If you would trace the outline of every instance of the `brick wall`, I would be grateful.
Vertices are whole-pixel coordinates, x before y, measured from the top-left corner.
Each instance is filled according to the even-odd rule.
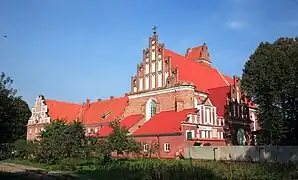
[[[127,116],[135,114],[145,114],[146,105],[147,101],[151,98],[154,98],[157,102],[157,113],[161,112],[162,111],[166,111],[175,110],[176,104],[176,100],[180,99],[178,101],[183,102],[183,108],[185,109],[194,108],[194,99],[196,96],[194,95],[194,91],[190,90],[180,90],[182,91],[171,92],[162,94],[158,94],[149,96],[130,99],[129,100],[129,104],[125,111],[124,116]],[[180,103],[179,107],[181,107],[182,106]]]

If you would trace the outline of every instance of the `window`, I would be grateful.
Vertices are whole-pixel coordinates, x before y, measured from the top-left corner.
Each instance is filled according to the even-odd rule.
[[[205,138],[205,131],[202,131],[202,138]]]
[[[192,132],[190,131],[186,131],[186,138],[187,140],[191,140],[192,138]]]
[[[96,126],[95,131],[96,134],[98,132],[98,128]]]
[[[210,109],[208,108],[206,108],[205,114],[206,114],[205,118],[206,118],[205,122],[206,120],[206,123],[210,123]]]
[[[91,133],[91,128],[88,128],[87,131],[89,133]]]
[[[151,106],[150,104],[151,108],[150,106],[151,110],[151,117],[155,115],[156,113],[156,102],[155,101],[151,101]]]
[[[38,129],[36,127],[35,129],[35,133],[38,133]]]
[[[146,108],[146,120],[148,120],[155,115],[156,115],[156,109],[157,109],[156,105],[156,101],[154,99],[150,99],[147,103]]]
[[[164,143],[164,151],[166,152],[170,152],[170,144],[168,143]]]
[[[148,144],[144,144],[143,147],[144,152],[147,152],[149,149],[149,145]]]
[[[29,134],[32,134],[32,129],[29,129]]]

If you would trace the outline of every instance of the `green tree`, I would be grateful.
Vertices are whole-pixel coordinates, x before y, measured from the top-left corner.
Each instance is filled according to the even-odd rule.
[[[6,143],[10,143],[15,141],[18,139],[26,137],[26,126],[27,122],[31,115],[31,112],[29,108],[27,102],[23,101],[21,97],[16,95],[17,90],[12,88],[13,80],[9,77],[2,73],[0,75],[0,144]]]
[[[38,147],[35,155],[37,160],[41,162],[50,163],[55,163],[60,160],[67,158],[80,158],[86,156],[84,149],[88,144],[87,140],[82,123],[74,120],[71,124],[67,124],[62,120],[56,120],[46,126],[44,131],[41,132],[40,139],[38,143]]]
[[[112,121],[110,124],[110,126],[113,130],[111,134],[108,136],[107,141],[111,151],[113,152],[117,152],[117,154],[128,153],[139,153],[141,150],[141,145],[138,143],[132,138],[128,136],[129,131],[128,130],[126,127],[120,126],[120,124],[119,120],[115,120],[117,121]]]
[[[242,87],[250,98],[258,105],[258,111],[259,125],[263,130],[257,138],[258,144],[298,144],[298,87],[298,38],[281,38],[273,43],[266,42],[262,42],[246,63],[244,69],[241,83]]]

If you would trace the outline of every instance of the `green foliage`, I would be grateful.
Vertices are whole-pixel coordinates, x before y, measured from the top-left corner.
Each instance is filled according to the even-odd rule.
[[[116,121],[112,121],[110,124],[110,126],[113,130],[111,134],[109,135],[107,139],[108,145],[110,148],[112,152],[117,152],[118,154],[129,153],[139,153],[141,150],[141,145],[135,141],[135,140],[130,137],[127,136],[128,132],[128,129],[122,126],[120,126],[120,123],[117,119]]]
[[[269,179],[267,180],[276,179],[293,179],[297,178],[296,168],[294,164],[274,164],[266,163],[262,164],[258,163],[240,162],[209,161],[187,160],[166,160],[148,159],[120,160],[115,160],[106,164],[101,164],[95,159],[84,160],[69,158],[71,159],[65,159],[60,165],[50,165],[36,164],[26,161],[16,161],[19,163],[37,167],[45,168],[49,170],[70,170],[81,179],[121,180],[177,180],[207,179],[222,180],[232,179],[236,180]]]
[[[19,139],[25,139],[26,135],[26,126],[27,122],[31,115],[31,112],[26,102],[21,99],[22,98],[16,95],[17,91],[11,87],[14,81],[9,77],[2,73],[0,75],[0,125],[1,123],[0,130],[0,144],[5,143],[11,143]]]
[[[257,138],[259,144],[273,144],[294,145],[298,145],[298,38],[281,38],[273,43],[269,43],[267,42],[261,43],[254,53],[246,63],[244,69],[241,83],[242,87],[250,98],[257,104],[259,110],[258,114],[260,122],[260,127],[264,129]]]
[[[41,133],[40,140],[36,143],[38,143],[38,147],[35,153],[36,158],[39,162],[50,163],[55,163],[60,160],[66,158],[78,157],[82,157],[86,155],[84,150],[87,145],[87,139],[84,134],[84,130],[83,126],[81,122],[75,121],[70,124],[65,124],[64,120],[56,120],[46,126],[45,130]]]
[[[23,159],[30,159],[34,154],[36,148],[36,144],[34,142],[30,141],[28,141],[20,139],[21,140],[17,140],[14,144],[14,148],[12,152],[13,157]]]

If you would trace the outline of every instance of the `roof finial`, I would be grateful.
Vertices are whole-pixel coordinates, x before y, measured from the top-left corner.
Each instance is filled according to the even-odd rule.
[[[157,26],[153,25],[152,31],[153,29],[153,31],[154,36],[157,32],[156,33]]]

